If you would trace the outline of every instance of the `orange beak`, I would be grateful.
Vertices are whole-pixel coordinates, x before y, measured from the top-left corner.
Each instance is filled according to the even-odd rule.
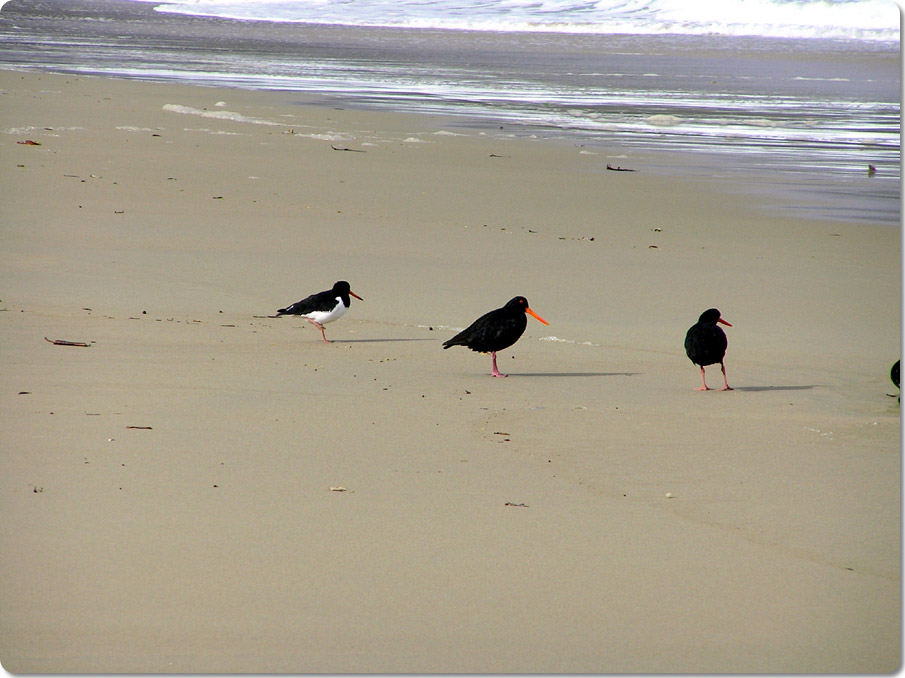
[[[351,296],[362,301],[364,300],[359,296],[350,290],[350,292],[349,292]]]
[[[724,320],[721,318],[719,318],[717,322],[723,324],[727,326],[732,327],[732,325],[728,322]]]
[[[529,314],[545,325],[550,325],[547,321],[542,318],[532,310],[530,308],[526,307],[525,312]]]

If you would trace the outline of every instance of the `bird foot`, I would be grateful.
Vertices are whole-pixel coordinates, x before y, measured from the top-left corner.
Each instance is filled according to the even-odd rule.
[[[320,323],[312,319],[308,318],[307,320],[317,328],[321,331],[322,337],[324,343],[332,343],[332,341],[326,339],[324,326]]]
[[[499,372],[497,365],[496,356],[496,351],[491,352],[492,360],[492,373],[491,373],[493,377],[504,377],[509,376]]]

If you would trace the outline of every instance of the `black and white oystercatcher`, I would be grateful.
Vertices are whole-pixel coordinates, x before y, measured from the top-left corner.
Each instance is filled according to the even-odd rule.
[[[489,312],[479,318],[463,331],[443,343],[444,349],[459,345],[464,346],[476,352],[491,353],[492,361],[492,377],[507,377],[498,371],[496,360],[496,353],[513,345],[521,337],[527,326],[526,313],[531,315],[545,325],[550,324],[531,309],[525,297],[516,296],[500,308]]]
[[[720,363],[724,384],[720,390],[733,390],[728,386],[724,362],[724,358],[728,343],[727,337],[721,328],[717,327],[717,322],[731,327],[731,324],[722,319],[719,309],[711,308],[701,314],[697,323],[688,330],[685,340],[685,349],[688,357],[695,364],[701,367],[702,386],[694,390],[711,390],[706,384],[704,366]]]
[[[363,299],[351,291],[349,283],[345,281],[337,281],[332,289],[313,294],[287,307],[277,311],[277,315],[298,315],[304,317],[321,331],[324,342],[331,343],[326,338],[324,332],[324,324],[338,320],[350,306],[350,296],[363,301]]]

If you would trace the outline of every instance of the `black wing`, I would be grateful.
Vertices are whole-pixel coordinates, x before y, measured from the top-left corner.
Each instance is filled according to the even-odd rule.
[[[728,344],[725,333],[714,324],[703,324],[699,323],[691,327],[686,334],[685,343],[686,354],[694,364],[702,366],[723,362]]]
[[[336,306],[336,296],[332,290],[326,290],[309,296],[287,307],[277,311],[278,315],[290,314],[297,315],[303,315],[317,311],[330,311]]]
[[[458,345],[465,346],[471,350],[483,353],[502,350],[514,344],[526,330],[527,320],[524,313],[513,314],[502,308],[491,311],[477,319],[467,328],[443,344],[444,349]]]

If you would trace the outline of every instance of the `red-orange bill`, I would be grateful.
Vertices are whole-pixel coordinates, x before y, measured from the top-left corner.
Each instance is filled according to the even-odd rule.
[[[721,318],[719,318],[717,322],[718,322],[727,326],[732,327],[732,325],[728,322],[724,320]]]
[[[350,292],[349,292],[351,296],[363,301],[363,299],[359,296],[350,290]]]
[[[547,321],[542,318],[532,310],[530,308],[526,308],[526,313],[527,313],[536,318],[537,320],[546,325],[550,325]]]

